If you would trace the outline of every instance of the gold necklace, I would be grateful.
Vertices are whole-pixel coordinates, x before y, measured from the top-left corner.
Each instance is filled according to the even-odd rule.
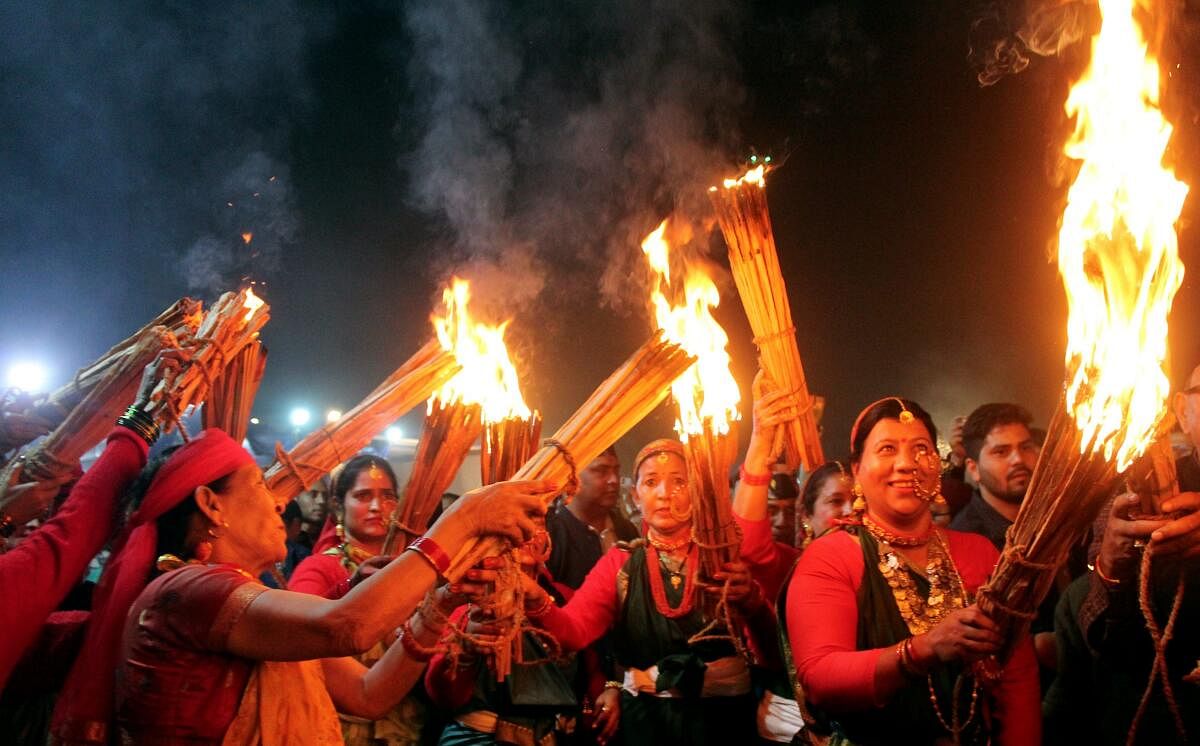
[[[966,606],[966,595],[961,580],[940,535],[934,532],[935,541],[927,543],[928,553],[925,573],[930,585],[928,597],[923,599],[918,591],[915,579],[901,567],[902,561],[898,554],[884,543],[878,543],[879,569],[891,589],[898,608],[911,634],[915,636],[926,633],[952,611]]]
[[[674,543],[669,543],[656,538],[647,532],[647,540],[658,552],[673,552],[691,543],[692,539],[690,534]]]
[[[933,526],[932,522],[923,534],[915,536],[904,535],[895,533],[885,528],[870,517],[869,513],[864,513],[862,517],[864,526],[877,540],[894,546],[910,548],[920,547],[928,543],[933,533]]]

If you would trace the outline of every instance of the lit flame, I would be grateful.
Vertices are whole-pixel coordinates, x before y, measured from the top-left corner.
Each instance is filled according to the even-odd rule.
[[[492,327],[475,321],[469,313],[470,287],[466,280],[453,278],[450,287],[443,291],[444,316],[433,315],[432,319],[439,342],[445,350],[452,352],[463,369],[430,398],[448,403],[456,401],[481,405],[483,422],[487,423],[498,422],[507,418],[529,419],[532,415],[521,394],[518,376],[504,342],[504,335],[508,322]]]
[[[1172,129],[1159,110],[1159,70],[1133,17],[1134,0],[1101,0],[1102,28],[1093,40],[1090,67],[1071,89],[1066,105],[1068,115],[1075,117],[1075,131],[1064,149],[1068,156],[1083,162],[1070,191],[1059,234],[1059,266],[1067,292],[1069,309],[1066,403],[1082,436],[1084,452],[1093,441],[1122,471],[1151,443],[1170,388],[1163,366],[1167,349],[1167,320],[1173,298],[1182,281],[1183,267],[1178,255],[1175,225],[1189,188],[1161,163]]]
[[[253,232],[245,232],[241,234],[244,244],[249,245],[253,238]]]
[[[665,293],[671,291],[669,276],[669,244],[664,236],[669,221],[665,220],[641,244],[658,280],[650,298],[655,308],[656,322],[667,339],[680,345],[698,360],[672,385],[672,393],[680,412],[675,428],[685,441],[689,434],[701,434],[705,420],[711,421],[712,432],[723,435],[729,432],[731,422],[741,419],[737,409],[741,394],[729,368],[730,358],[726,348],[729,339],[710,311],[719,305],[719,293],[710,278],[697,269],[689,268],[684,283],[682,305],[673,305]]]
[[[265,304],[265,301],[256,296],[252,289],[248,287],[246,290],[246,296],[243,307],[248,309],[244,317],[244,321],[248,323],[252,318],[256,311]]]
[[[762,164],[750,169],[740,177],[732,179],[724,179],[723,184],[724,188],[729,189],[738,187],[745,183],[756,185],[761,188],[765,187],[765,164]],[[716,191],[716,186],[710,188],[711,191]]]

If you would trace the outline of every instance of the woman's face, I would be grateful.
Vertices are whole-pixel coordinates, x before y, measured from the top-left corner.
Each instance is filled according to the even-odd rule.
[[[660,453],[647,458],[641,465],[638,471],[635,493],[643,514],[643,521],[661,535],[671,535],[691,527],[691,504],[687,484],[686,466],[683,459],[672,453]]]
[[[286,504],[278,500],[264,482],[261,469],[257,465],[248,464],[241,467],[230,476],[225,489],[219,496],[222,507],[223,522],[229,524],[214,529],[220,536],[220,541],[228,547],[232,555],[240,559],[244,570],[260,571],[286,558],[286,530],[281,515]]]
[[[849,477],[840,473],[833,473],[823,480],[813,504],[812,514],[805,517],[815,537],[819,537],[833,527],[833,520],[850,516],[852,510],[853,498],[851,481]]]
[[[854,468],[855,479],[861,486],[870,512],[892,525],[901,525],[929,510],[929,504],[920,494],[931,494],[936,490],[940,466],[933,441],[924,423],[916,418],[906,424],[894,419],[881,419],[866,437],[861,460]]]
[[[371,544],[386,538],[388,521],[397,504],[396,488],[387,472],[375,465],[371,465],[359,471],[353,484],[344,497],[344,528],[348,537],[353,541],[362,544]]]

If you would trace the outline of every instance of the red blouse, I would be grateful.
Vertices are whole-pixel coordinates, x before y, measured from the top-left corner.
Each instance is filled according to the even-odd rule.
[[[332,599],[339,599],[348,592],[350,575],[342,563],[341,556],[322,554],[312,554],[298,564],[289,579],[287,589],[296,592],[306,593]]]
[[[747,565],[753,579],[759,583],[766,597],[773,603],[777,597],[790,570],[802,551],[792,546],[774,540],[769,519],[749,520],[734,514],[734,519],[742,533],[742,541],[740,551],[741,558]]]
[[[72,489],[68,498],[54,516],[11,551],[0,557],[0,610],[0,690],[28,646],[33,643],[46,619],[81,577],[89,562],[113,533],[117,514],[117,500],[146,463],[148,449],[145,441],[126,428],[118,427],[109,433],[106,447],[101,456]]]
[[[615,624],[620,608],[617,587],[617,575],[630,556],[629,552],[613,546],[597,563],[587,575],[582,585],[563,607],[551,606],[546,614],[537,619],[537,623],[553,635],[566,652],[584,649],[604,635]]]
[[[122,661],[117,670],[116,694],[117,718],[122,730],[134,743],[174,743],[185,739],[190,743],[219,743],[236,715],[248,678],[257,662],[232,655],[225,650],[229,634],[245,609],[266,588],[227,565],[189,565],[164,574],[150,583],[130,609],[122,643]]]
[[[858,620],[857,593],[862,581],[864,566],[862,548],[849,533],[838,531],[813,541],[802,554],[788,589],[787,608],[788,633],[800,681],[811,704],[832,710],[852,711],[871,708],[881,703],[875,688],[876,660],[891,649],[856,650]],[[1025,638],[1017,646],[995,689],[996,717],[1001,726],[998,742],[1002,745],[1040,743],[1041,706],[1037,665],[1031,640]],[[974,594],[988,579],[999,557],[995,548],[984,536],[943,529],[948,548],[968,593]]]

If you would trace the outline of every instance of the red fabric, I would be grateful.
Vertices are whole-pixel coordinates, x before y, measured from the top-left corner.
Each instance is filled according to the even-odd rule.
[[[131,516],[124,532],[114,544],[114,550],[94,595],[93,612],[81,654],[70,674],[56,706],[52,723],[52,733],[65,742],[104,741],[113,710],[113,673],[116,667],[121,633],[130,606],[145,587],[154,562],[157,539],[156,519],[193,494],[197,488],[232,473],[242,466],[255,464],[253,457],[220,429],[207,429],[174,453],[155,475],[140,506]]]
[[[332,513],[330,512],[327,517],[322,529],[314,544],[313,551],[313,555],[317,555],[328,549],[338,546],[341,543],[337,536],[336,527]]]
[[[350,576],[338,557],[322,554],[313,554],[301,561],[288,581],[288,590],[310,594],[328,598],[336,598],[345,593],[335,594],[340,588],[347,587]]]
[[[471,667],[457,668],[449,656],[439,652],[432,657],[426,669],[425,680],[426,690],[435,706],[448,712],[457,712],[469,702],[474,691],[478,671],[479,659]],[[455,609],[448,618],[448,625],[460,629],[465,626],[468,606],[464,605]]]
[[[581,650],[600,638],[615,624],[619,610],[619,600],[617,594],[617,575],[629,557],[629,553],[613,546],[597,563],[586,577],[583,584],[563,607],[552,606],[548,612],[534,621],[553,635],[565,651]]]
[[[225,652],[228,635],[243,611],[264,587],[229,566],[188,565],[154,579],[134,603],[124,626],[119,665],[116,674],[116,711],[121,728],[137,744],[151,736],[157,743],[208,740],[219,743],[235,716],[254,662]]]
[[[809,701],[826,709],[848,711],[876,707],[875,670],[878,657],[891,649],[856,650],[858,615],[857,596],[864,570],[862,549],[852,536],[841,530],[813,541],[803,553],[788,589],[787,604],[788,633],[799,678]],[[1031,641],[1026,637],[1018,645],[996,688],[997,718],[1001,723],[999,744],[1040,743],[1041,708],[1037,668]],[[967,591],[972,594],[989,578],[999,556],[989,541],[980,535],[944,530],[948,547]]]
[[[740,557],[747,565],[753,579],[759,583],[766,598],[773,603],[777,597],[788,574],[800,553],[799,549],[774,540],[769,519],[749,520],[734,514],[733,516],[742,533]]]
[[[52,518],[31,534],[13,550],[0,556],[0,640],[0,690],[4,685],[17,662],[37,637],[42,624],[80,578],[91,560],[114,531],[118,499],[146,462],[147,444],[130,430],[118,426],[109,434],[105,450],[97,461],[77,483],[62,506]]]

